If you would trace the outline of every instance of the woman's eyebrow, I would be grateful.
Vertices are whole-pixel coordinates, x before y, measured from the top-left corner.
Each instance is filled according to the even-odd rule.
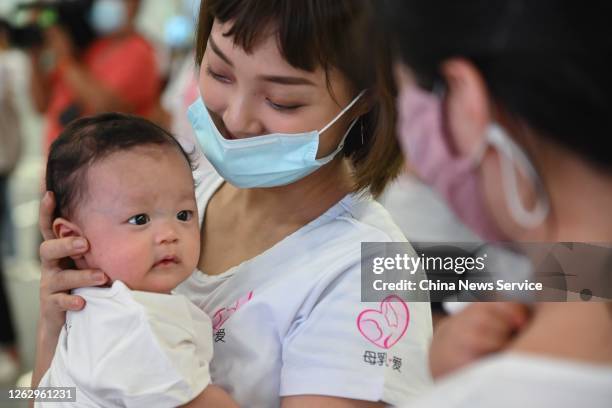
[[[209,39],[209,44],[214,52],[226,63],[232,67],[234,66],[230,59],[220,50],[214,41],[211,34],[210,34]]]
[[[306,78],[302,77],[287,76],[277,75],[263,75],[258,77],[258,78],[268,82],[278,83],[284,85],[305,85],[316,86],[315,83]],[[232,67],[234,66],[231,60],[222,52],[214,41],[211,34],[209,37],[209,44],[214,53],[226,63]]]
[[[285,76],[273,75],[263,75],[258,77],[264,81],[271,82],[286,85],[306,85],[317,86],[313,82],[306,78],[302,77]]]

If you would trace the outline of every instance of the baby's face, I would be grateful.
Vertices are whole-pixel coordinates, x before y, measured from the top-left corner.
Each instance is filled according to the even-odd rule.
[[[85,255],[86,267],[100,269],[113,280],[120,280],[133,290],[167,293],[188,277],[196,266],[199,258],[200,240],[198,217],[191,171],[185,159],[177,149],[167,146],[145,146],[115,153],[92,166],[87,173],[87,189],[82,206],[77,205],[76,222],[89,242],[91,250]]]

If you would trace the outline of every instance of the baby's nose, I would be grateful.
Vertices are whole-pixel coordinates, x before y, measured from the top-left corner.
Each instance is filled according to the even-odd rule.
[[[157,244],[165,244],[174,243],[178,241],[178,235],[175,228],[168,223],[159,227],[158,231],[157,231],[155,239]]]

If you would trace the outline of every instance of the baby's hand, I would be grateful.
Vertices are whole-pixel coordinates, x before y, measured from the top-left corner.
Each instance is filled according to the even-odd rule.
[[[474,303],[455,315],[449,317],[442,321],[435,332],[430,349],[429,358],[430,368],[433,378],[437,379],[467,365],[488,354],[502,350],[507,346],[517,331],[523,328],[528,319],[529,310],[525,305],[517,303],[501,302],[497,303],[489,302],[487,303]]]

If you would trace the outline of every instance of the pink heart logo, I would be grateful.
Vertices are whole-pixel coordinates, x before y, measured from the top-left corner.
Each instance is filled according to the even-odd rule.
[[[245,304],[251,300],[253,296],[253,291],[250,291],[248,294],[238,299],[232,306],[228,307],[224,307],[218,310],[213,314],[212,323],[213,327],[213,331],[217,331],[229,318]]]
[[[360,332],[368,341],[381,348],[385,349],[389,349],[399,341],[406,333],[409,323],[409,310],[407,305],[402,299],[395,295],[390,295],[381,302],[379,310],[371,309],[367,309],[361,312],[357,318],[357,325]]]

